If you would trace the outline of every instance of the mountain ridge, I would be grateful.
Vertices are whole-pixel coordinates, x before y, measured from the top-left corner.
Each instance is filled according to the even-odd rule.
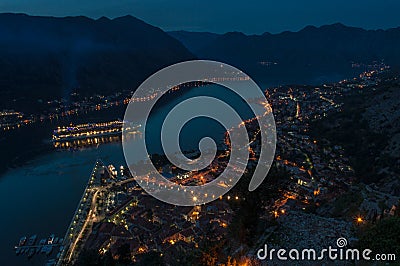
[[[286,84],[290,83],[299,84],[314,84],[334,81],[340,79],[349,78],[355,75],[363,69],[352,69],[352,63],[370,64],[375,61],[383,61],[396,68],[400,68],[400,53],[398,47],[400,47],[400,27],[392,28],[385,30],[367,30],[360,28],[347,26],[341,23],[336,23],[319,27],[307,26],[297,32],[285,31],[280,33],[272,34],[267,32],[259,35],[249,35],[239,32],[228,32],[224,34],[213,35],[212,39],[206,39],[207,35],[202,33],[203,45],[192,46],[192,39],[200,36],[195,33],[175,32],[169,32],[170,35],[177,39],[199,58],[220,61],[237,66],[252,76],[261,84]]]
[[[167,34],[159,28],[146,23],[130,15],[112,19],[100,18],[95,20],[84,16],[59,18],[21,14],[3,13],[0,17],[0,102],[4,109],[8,107],[10,102],[21,101],[20,106],[25,106],[26,102],[44,101],[60,97],[67,98],[73,90],[83,95],[102,94],[109,94],[126,89],[133,90],[146,78],[158,70],[171,64],[196,58],[181,43]]]

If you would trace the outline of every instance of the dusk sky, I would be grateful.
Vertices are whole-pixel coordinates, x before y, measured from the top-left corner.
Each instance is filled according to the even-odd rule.
[[[390,28],[400,26],[400,17],[398,13],[400,9],[400,0],[356,0],[352,1],[346,0],[327,1],[315,0],[306,0],[302,1],[294,0],[268,1],[200,0],[187,1],[171,0],[121,0],[117,1],[103,0],[90,1],[84,0],[68,0],[64,1],[44,0],[0,0],[0,12],[16,12],[34,15],[69,16],[83,15],[95,18],[106,16],[112,18],[129,14],[137,17],[153,25],[160,27],[165,30],[175,30],[208,31],[220,33],[230,31],[241,31],[248,34],[268,32],[275,33],[287,30],[296,31],[308,25],[318,26],[338,22],[351,26],[363,27],[367,29]]]

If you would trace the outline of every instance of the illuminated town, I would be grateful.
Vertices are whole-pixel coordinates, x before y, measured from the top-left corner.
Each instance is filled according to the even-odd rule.
[[[229,266],[400,265],[400,51],[400,1],[257,1],[246,3],[242,1],[98,1],[0,0],[0,229],[0,266]]]
[[[180,207],[163,203],[144,192],[137,182],[153,183],[154,187],[165,186],[154,182],[150,173],[142,177],[133,177],[125,165],[117,167],[99,160],[95,163],[86,188],[64,238],[59,252],[54,260],[57,265],[67,265],[78,263],[93,252],[98,257],[110,256],[115,260],[127,259],[133,262],[147,260],[150,255],[153,262],[162,261],[168,265],[188,264],[191,258],[199,258],[205,265],[251,265],[256,262],[255,252],[267,241],[278,244],[283,242],[289,247],[308,247],[311,243],[317,247],[327,246],[340,236],[351,240],[356,238],[355,231],[366,225],[398,214],[399,198],[370,185],[360,185],[342,147],[331,143],[326,139],[319,139],[313,132],[313,125],[321,119],[343,112],[345,98],[378,87],[384,82],[381,78],[390,68],[385,65],[380,65],[356,78],[318,87],[286,86],[270,89],[266,93],[275,115],[278,133],[278,142],[274,165],[263,187],[258,191],[264,196],[255,203],[245,187],[239,183],[228,193],[207,204],[193,207]],[[170,165],[165,157],[152,158],[159,171],[171,181],[184,186],[199,185],[211,182],[226,168],[229,158],[230,143],[227,137],[225,143],[228,149],[220,152],[207,168],[197,172],[184,172]],[[72,128],[58,128],[55,133],[64,135],[66,139],[96,134],[92,128],[107,128],[111,131],[121,133],[121,121],[105,123],[80,125]],[[246,172],[251,172],[256,164],[260,148],[259,128],[256,119],[248,119],[237,127],[246,126],[250,134],[251,144],[248,149],[250,157]],[[250,243],[246,223],[239,218],[249,205],[257,217],[258,236]],[[195,202],[202,197],[215,197],[215,195],[192,195]],[[228,256],[224,251],[222,245],[229,247]],[[301,230],[301,236],[290,232]],[[387,82],[397,82],[395,77]],[[24,248],[22,243],[16,250]]]

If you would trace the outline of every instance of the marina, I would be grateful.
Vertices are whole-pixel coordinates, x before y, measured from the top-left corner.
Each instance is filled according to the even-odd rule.
[[[23,235],[27,236],[26,242],[32,233],[39,235],[35,245],[39,245],[40,239],[52,232],[58,236],[65,236],[70,227],[71,220],[75,218],[76,211],[89,180],[88,175],[93,168],[93,164],[99,157],[102,161],[113,162],[119,165],[125,162],[120,141],[109,141],[102,145],[86,145],[70,152],[71,149],[54,149],[51,141],[51,135],[58,125],[44,122],[33,131],[23,127],[21,131],[26,133],[24,137],[31,139],[34,133],[36,139],[40,139],[52,146],[51,151],[36,156],[28,163],[5,173],[0,181],[0,194],[3,202],[9,201],[12,194],[13,205],[4,205],[0,207],[3,213],[11,213],[1,221],[4,227],[9,228],[6,232],[1,248],[5,251],[0,258],[0,265],[12,265],[19,266],[32,265],[36,266],[43,265],[54,259],[56,264],[60,262],[56,257],[60,244],[52,250],[51,254],[47,256],[40,251],[28,260],[26,246],[24,253],[17,256],[15,246]],[[196,130],[189,135],[184,134],[185,142],[184,148],[189,150],[194,149],[199,144],[194,142],[205,134],[213,136],[223,136],[224,131],[218,131],[219,127],[211,126],[204,128],[200,120],[196,120],[191,126]],[[147,123],[150,128],[159,128],[163,120],[164,109],[171,109],[175,104],[188,98],[200,95],[200,90],[191,90],[175,99],[156,111]],[[86,118],[73,121],[74,125],[83,124],[89,120],[99,124],[105,121],[115,121],[109,116],[102,112],[101,117],[95,116],[90,119]],[[155,140],[149,147],[153,153],[163,152]],[[146,133],[152,139],[156,139],[159,133],[155,130],[150,130]],[[212,95],[213,87],[205,87],[200,89]],[[64,237],[64,249],[63,253],[67,255],[67,239]],[[140,134],[131,134],[132,138],[141,138]],[[138,156],[137,161],[143,160],[142,156]],[[17,196],[24,190],[23,197]],[[26,217],[29,217],[29,223],[26,222]],[[138,123],[144,124],[140,119]]]
[[[13,194],[12,200],[16,203],[12,206],[4,205],[0,207],[3,213],[7,212],[11,215],[3,218],[1,223],[6,228],[3,242],[1,242],[2,256],[0,256],[0,265],[26,266],[24,265],[40,266],[57,262],[57,256],[64,240],[60,241],[64,236],[88,181],[88,176],[99,153],[107,155],[101,157],[108,161],[123,163],[123,155],[119,143],[109,143],[95,148],[82,149],[76,152],[55,152],[42,156],[29,164],[10,171],[0,180],[0,190],[3,203],[10,199],[6,197],[7,193]],[[40,244],[41,239],[48,239],[51,232],[60,239],[53,246],[51,253],[47,256],[45,252],[41,250],[37,253],[37,248]],[[35,245],[36,253],[28,259],[29,250],[27,246],[28,239],[34,234],[38,234]],[[24,248],[18,249],[20,254],[16,255],[16,248],[22,236],[26,236]],[[18,191],[24,191],[23,197],[18,196]],[[27,223],[26,217],[30,217]],[[35,208],[31,206],[40,206]]]
[[[57,237],[53,234],[46,238],[42,238],[39,242],[36,234],[28,238],[25,236],[21,237],[18,243],[15,247],[15,253],[17,256],[22,255],[26,256],[30,259],[35,255],[43,254],[42,255],[50,256],[53,252],[57,252],[56,258],[59,258],[64,247],[63,243],[65,239]]]

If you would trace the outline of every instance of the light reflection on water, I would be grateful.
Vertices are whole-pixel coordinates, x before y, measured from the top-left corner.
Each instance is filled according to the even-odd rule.
[[[106,162],[112,163],[116,165],[123,164],[124,160],[120,143],[116,142],[103,145],[96,147],[83,149],[78,152],[55,152],[43,156],[34,160],[22,167],[8,171],[0,179],[0,204],[2,236],[0,243],[1,254],[0,259],[0,265],[43,265],[45,255],[36,255],[28,262],[26,256],[15,257],[13,247],[22,235],[38,234],[38,238],[43,238],[52,233],[63,237],[86,184],[95,160],[99,157]]]
[[[110,143],[116,143],[121,142],[121,136],[119,135],[117,136],[109,136],[90,138],[74,140],[66,141],[54,141],[53,144],[54,148],[59,149],[73,149],[82,150],[86,148],[97,147],[100,145]],[[138,132],[132,132],[132,133],[128,135],[133,139],[131,140],[135,140],[138,138],[142,138],[143,136],[142,132],[136,131]]]
[[[85,142],[71,142],[62,149],[56,149],[52,152],[38,157],[25,165],[8,171],[0,177],[0,205],[2,236],[0,240],[0,265],[43,265],[46,260],[44,255],[35,255],[29,262],[25,256],[16,256],[13,249],[21,236],[26,235],[38,234],[38,239],[43,238],[52,233],[63,237],[84,189],[94,163],[99,157],[105,164],[113,164],[117,166],[126,165],[118,135],[116,138],[110,137],[92,139]],[[224,140],[224,130],[218,125],[200,119],[190,124],[191,129],[187,130],[187,134],[181,138],[187,149],[198,149],[198,140],[207,135]],[[202,95],[212,94],[213,89],[210,85],[208,89],[204,87],[194,89],[185,94],[178,97],[156,111],[153,118],[149,122],[151,128],[161,124],[168,110],[180,102],[191,97]],[[160,153],[162,149],[157,140],[149,142],[149,153]],[[160,135],[156,129],[145,133],[156,139]],[[232,102],[231,106],[238,106],[240,102]],[[220,92],[220,98],[227,98],[225,94]],[[132,138],[134,142],[136,137],[141,138],[141,135],[137,135]],[[74,144],[78,144],[75,149]],[[144,158],[136,158],[140,160]]]

